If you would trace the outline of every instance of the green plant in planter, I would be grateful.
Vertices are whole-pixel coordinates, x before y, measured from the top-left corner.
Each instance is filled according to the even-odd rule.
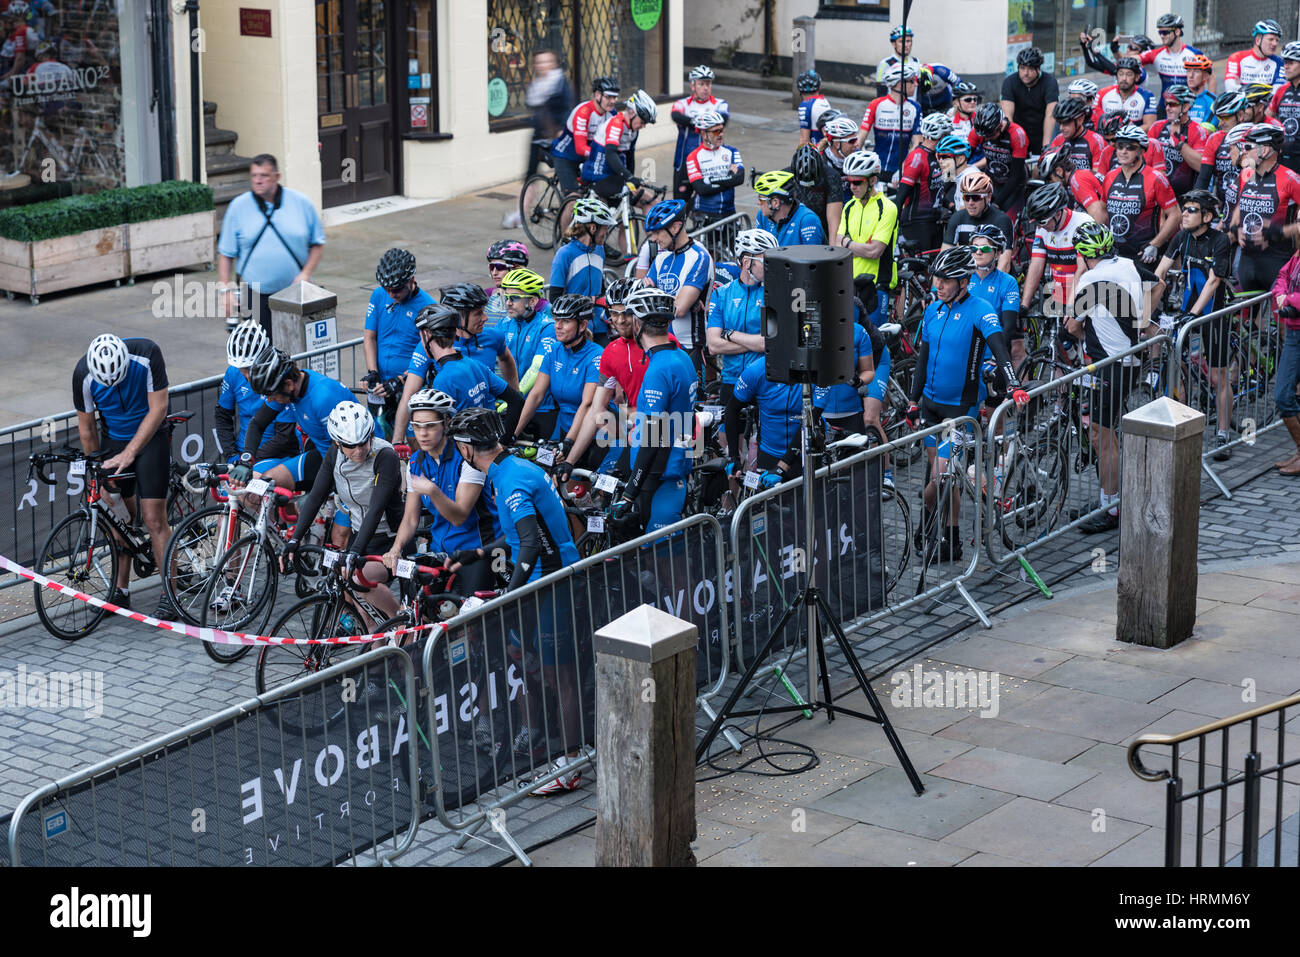
[[[123,224],[170,218],[214,209],[212,189],[205,184],[182,181],[169,181],[163,183],[106,190],[94,193],[75,195],[28,205],[0,210],[0,237],[22,242],[35,242]]]

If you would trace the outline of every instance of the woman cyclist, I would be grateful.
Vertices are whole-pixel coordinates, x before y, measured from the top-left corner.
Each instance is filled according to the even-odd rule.
[[[513,269],[527,267],[529,260],[529,253],[526,244],[515,240],[498,240],[492,244],[487,252],[487,260],[491,287],[487,289],[489,301],[485,309],[488,325],[494,325],[506,318],[506,305],[505,296],[498,287],[502,278]]]
[[[613,213],[605,203],[598,199],[588,197],[579,199],[574,203],[571,222],[566,232],[569,240],[556,253],[551,270],[548,294],[553,301],[565,294],[573,294],[595,298],[602,295],[604,285],[605,241],[616,221]],[[592,337],[601,347],[608,342],[608,331],[603,308],[597,306],[591,322]]]

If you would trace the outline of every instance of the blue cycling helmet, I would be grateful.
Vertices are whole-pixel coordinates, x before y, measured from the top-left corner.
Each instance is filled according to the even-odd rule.
[[[936,155],[943,154],[953,155],[960,154],[968,159],[970,155],[970,146],[967,139],[957,134],[949,134],[939,141],[935,149]]]
[[[686,219],[686,203],[681,200],[675,199],[662,201],[651,207],[645,216],[645,227],[648,231],[652,231],[666,228],[673,222]]]
[[[914,37],[913,30],[909,27],[896,26],[891,30],[890,37],[891,43],[897,41],[905,36],[910,37]]]

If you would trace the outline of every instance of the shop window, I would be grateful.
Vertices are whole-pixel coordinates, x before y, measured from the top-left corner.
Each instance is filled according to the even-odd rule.
[[[435,133],[438,129],[436,74],[436,22],[437,10],[434,0],[408,0],[406,7],[405,71],[402,76],[405,87],[407,107],[399,119],[400,127],[405,134],[413,136]]]

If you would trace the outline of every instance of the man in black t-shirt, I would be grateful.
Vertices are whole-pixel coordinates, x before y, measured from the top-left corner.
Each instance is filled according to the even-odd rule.
[[[1054,122],[1055,105],[1059,99],[1059,87],[1055,77],[1042,71],[1043,55],[1035,46],[1021,51],[1017,56],[1017,73],[1006,76],[1001,89],[1001,106],[1007,117],[1026,131],[1031,155],[1041,154],[1044,144],[1050,142],[1050,135]]]

